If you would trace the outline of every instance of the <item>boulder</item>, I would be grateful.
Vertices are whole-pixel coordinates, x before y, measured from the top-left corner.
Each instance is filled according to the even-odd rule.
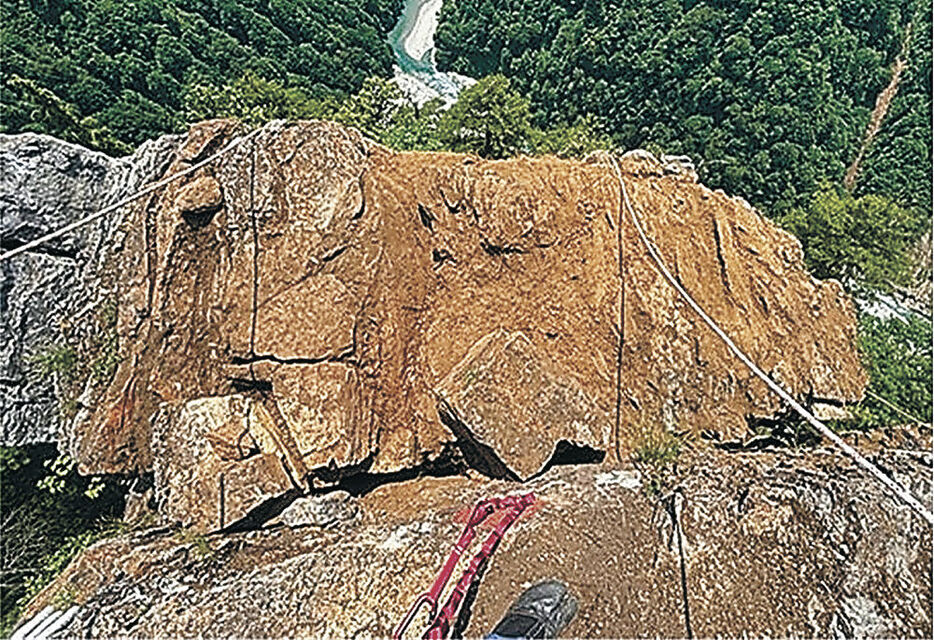
[[[359,509],[354,498],[348,493],[344,491],[335,491],[322,495],[301,497],[290,503],[280,514],[279,519],[285,525],[293,528],[308,526],[327,528],[343,525],[354,521],[359,515]]]
[[[277,497],[316,490],[354,476],[383,478],[455,459],[495,477],[527,479],[543,471],[560,447],[582,447],[606,456],[607,465],[625,460],[649,430],[716,432],[726,439],[746,434],[749,419],[776,416],[783,404],[741,365],[661,277],[621,211],[616,173],[598,156],[590,162],[522,158],[493,162],[459,154],[394,153],[337,124],[276,121],[211,164],[184,176],[128,209],[121,225],[122,236],[100,268],[112,286],[116,309],[116,371],[89,387],[63,440],[84,473],[155,473],[157,501],[168,518],[207,532],[270,510]],[[675,275],[745,351],[802,401],[841,405],[859,400],[866,382],[856,347],[853,305],[837,283],[816,281],[804,270],[800,244],[742,201],[697,185],[691,172],[669,172],[642,153],[621,158],[621,173],[644,226]],[[189,168],[243,133],[235,122],[217,120],[193,125],[164,175]]]
[[[548,353],[533,343],[524,333],[499,330],[479,340],[439,385],[437,393],[443,401],[441,417],[465,446],[473,446],[481,459],[487,451],[490,459],[478,461],[471,466],[483,468],[491,475],[508,476],[526,480],[542,470],[555,453],[556,445],[561,442],[584,446],[611,442],[612,416],[571,380],[562,380],[552,364]]]
[[[264,434],[263,420],[256,418],[262,410],[253,399],[237,395],[195,399],[180,407],[164,406],[154,421],[153,431],[154,471],[157,503],[163,516],[169,520],[198,531],[221,529],[247,517],[251,511],[295,488],[286,468],[279,460],[275,441]]]

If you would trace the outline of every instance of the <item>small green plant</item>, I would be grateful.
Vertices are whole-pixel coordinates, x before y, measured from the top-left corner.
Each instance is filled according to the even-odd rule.
[[[672,488],[676,474],[676,464],[683,450],[683,440],[675,435],[660,429],[649,429],[638,442],[632,453],[631,459],[643,478],[643,489],[649,498],[660,498]]]
[[[124,534],[132,530],[134,528],[122,518],[113,516],[109,516],[101,519],[99,525],[100,530],[102,537],[112,537]]]
[[[107,519],[93,528],[71,536],[67,538],[58,550],[43,557],[37,571],[26,581],[24,593],[17,604],[17,609],[22,610],[39,592],[56,579],[81,552],[98,542],[123,532],[125,528],[108,526],[112,519]],[[78,591],[76,587],[70,586],[55,594],[52,605],[64,609],[74,604],[78,596]]]
[[[904,318],[896,317],[883,319],[863,313],[859,319],[859,343],[860,351],[870,379],[867,396],[860,404],[852,408],[857,428],[866,429],[913,421],[906,416],[913,416],[918,420],[930,423],[932,414],[932,339],[934,332],[930,321],[911,315]]]
[[[48,474],[40,479],[37,485],[39,489],[41,489],[53,495],[59,494],[63,493],[66,489],[68,478],[75,468],[76,464],[75,460],[66,454],[59,454],[56,458],[45,461],[44,465],[48,470]]]
[[[473,384],[477,377],[477,371],[474,369],[468,369],[463,376],[464,388],[466,388]]]
[[[86,531],[79,534],[69,537],[57,551],[46,556],[42,560],[38,571],[26,582],[24,594],[20,601],[21,606],[26,604],[57,577],[79,553],[101,538],[98,531]]]
[[[58,610],[66,610],[77,603],[80,593],[78,589],[75,585],[65,585],[55,593],[51,601],[51,605]]]
[[[78,407],[77,394],[77,389],[84,374],[84,369],[77,349],[69,344],[61,344],[52,346],[26,360],[32,374],[37,378],[43,380],[55,380],[58,384],[58,390],[60,418],[64,421],[68,421],[76,415]]]
[[[55,376],[61,376],[64,381],[68,382],[74,377],[78,363],[78,354],[73,346],[66,344],[52,346],[28,359],[28,363],[32,368],[33,372],[41,379],[49,379]]]
[[[191,545],[193,554],[197,560],[209,560],[215,557],[216,551],[211,547],[209,542],[204,534],[189,528],[184,528],[176,532],[176,536],[181,543]]]
[[[0,550],[3,578],[0,582],[0,637],[5,637],[27,603],[41,590],[51,583],[82,549],[111,533],[112,527],[101,523],[101,519],[118,515],[123,508],[122,481],[118,478],[90,478],[79,475],[72,460],[62,455],[52,445],[32,445],[18,448],[0,447]]]
[[[17,447],[0,447],[0,474],[12,473],[26,466],[30,463],[30,458],[24,449]]]
[[[54,495],[73,489],[72,476],[75,471],[76,461],[65,453],[60,453],[56,458],[45,461],[44,465],[48,470],[48,474],[41,478],[37,484],[38,488]],[[97,498],[104,492],[105,484],[102,478],[95,476],[90,479],[87,486],[83,491],[83,495],[92,500]]]

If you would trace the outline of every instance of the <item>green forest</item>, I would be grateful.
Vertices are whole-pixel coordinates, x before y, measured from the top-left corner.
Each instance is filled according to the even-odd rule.
[[[881,194],[915,210],[922,221],[929,219],[931,196],[930,168],[931,72],[930,13],[923,3],[892,0],[821,0],[807,4],[775,0],[662,1],[630,0],[450,0],[444,4],[437,36],[439,66],[478,78],[500,73],[530,106],[531,125],[541,130],[572,127],[587,118],[620,149],[645,148],[694,157],[704,183],[745,197],[771,215],[779,216],[806,205],[824,181],[838,185],[861,144],[876,97],[889,81],[894,60],[904,48],[908,64],[889,112],[861,167],[855,195]],[[193,2],[142,0],[16,0],[0,4],[3,81],[0,85],[0,122],[4,131],[47,130],[66,120],[82,123],[86,140],[116,153],[164,132],[183,130],[187,117],[206,113],[185,106],[248,75],[291,91],[297,102],[341,100],[359,91],[368,77],[390,77],[393,57],[385,38],[401,11],[402,0],[197,0]],[[298,114],[329,113],[305,106]],[[531,143],[516,151],[535,151]]]
[[[0,121],[5,131],[42,129],[28,100],[9,81],[14,75],[30,80],[75,108],[79,116],[131,146],[166,132],[184,128],[184,102],[189,91],[199,85],[222,86],[249,72],[319,96],[355,92],[369,75],[389,76],[392,56],[384,38],[399,14],[396,0],[128,0],[5,0],[0,6],[2,76],[7,80],[0,87]]]
[[[912,286],[918,260],[911,257],[931,222],[932,57],[930,4],[899,0],[445,0],[436,37],[439,67],[479,79],[449,110],[436,100],[417,108],[406,102],[391,78],[394,59],[386,37],[401,13],[403,0],[6,0],[0,4],[0,133],[44,132],[115,155],[128,154],[141,142],[210,117],[235,117],[255,126],[273,119],[326,118],[346,124],[395,149],[460,151],[497,159],[525,153],[580,157],[595,149],[636,149],[691,156],[705,185],[742,196],[801,240],[809,269],[818,278],[838,278],[849,291],[864,299]],[[96,490],[49,446],[27,450],[0,449],[0,487],[5,511],[59,513],[61,523],[21,553],[28,568],[2,583],[0,623],[11,624],[21,603],[50,579],[79,547],[101,533],[97,518],[119,514],[117,480]],[[865,399],[846,428],[865,428],[905,421],[890,405],[931,422],[931,317],[883,319],[860,313],[860,343],[874,391],[889,403]],[[903,63],[896,92],[849,185],[843,179],[863,146],[877,97],[889,85],[897,62]],[[5,540],[4,558],[20,549],[13,542],[38,540],[34,532]]]
[[[930,213],[931,59],[929,5],[898,0],[825,0],[792,3],[785,0],[718,0],[714,1],[650,0],[454,0],[444,4],[437,37],[440,67],[477,77],[493,73],[504,74],[531,101],[536,125],[569,124],[582,115],[595,115],[621,148],[653,147],[695,158],[704,183],[738,193],[777,216],[806,203],[822,181],[839,182],[857,152],[878,93],[886,86],[910,22],[909,65],[882,130],[866,161],[858,189],[897,199]]]

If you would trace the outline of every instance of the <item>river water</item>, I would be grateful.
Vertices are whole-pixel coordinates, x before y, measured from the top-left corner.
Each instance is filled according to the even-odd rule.
[[[476,81],[471,78],[455,73],[439,71],[435,60],[434,36],[438,25],[438,17],[444,0],[406,0],[402,15],[388,38],[396,59],[394,80],[405,95],[419,106],[434,98],[440,98],[448,105],[455,102],[460,91]]]

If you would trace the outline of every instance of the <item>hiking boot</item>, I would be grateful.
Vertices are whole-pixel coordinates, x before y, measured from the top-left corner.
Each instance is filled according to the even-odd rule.
[[[578,609],[578,602],[569,592],[565,585],[557,581],[550,580],[539,583],[526,590],[512,605],[487,639],[491,640],[520,638],[533,639],[555,638],[572,620]]]

